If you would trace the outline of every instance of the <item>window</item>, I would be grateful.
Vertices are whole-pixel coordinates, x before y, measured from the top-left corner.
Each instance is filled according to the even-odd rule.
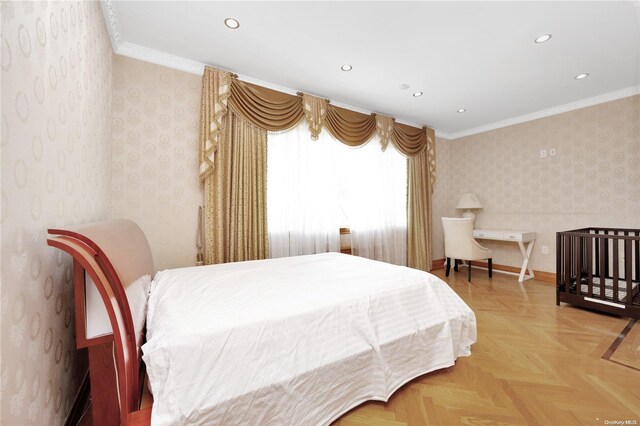
[[[351,229],[352,252],[357,255],[398,264],[406,264],[407,160],[390,145],[384,153],[380,147],[379,139],[375,137],[362,147],[351,148],[336,140],[324,130],[317,141],[312,141],[305,122],[290,131],[269,135],[268,144],[267,195],[267,211],[270,249],[271,257],[280,257],[340,250],[339,227],[347,227]]]

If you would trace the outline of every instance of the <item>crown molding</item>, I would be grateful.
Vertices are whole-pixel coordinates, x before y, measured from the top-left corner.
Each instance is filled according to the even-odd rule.
[[[202,76],[204,71],[205,64],[149,48],[123,41],[117,50],[114,49],[114,52],[120,55],[125,56],[182,71]]]
[[[450,140],[485,132],[518,124],[571,111],[616,100],[640,94],[640,85],[636,85],[627,88],[584,99],[557,106],[527,114],[488,124],[449,134],[447,138],[443,133],[439,136]]]
[[[640,94],[640,84],[616,91],[530,113],[457,132],[445,132],[435,128],[437,138],[452,140],[488,131],[506,127],[542,118],[623,98]],[[202,76],[206,64],[191,60],[181,57],[127,42],[121,42],[116,48],[114,45],[114,53],[121,55],[194,74]],[[237,73],[241,80],[285,93],[296,94],[297,90],[265,81],[243,74]],[[374,112],[332,100],[332,104],[366,114]],[[396,118],[397,122],[420,128],[422,125]],[[120,37],[116,34],[116,38],[112,38],[112,42]],[[117,25],[117,18],[113,21]]]
[[[453,139],[451,133],[444,132],[437,129],[435,129],[435,132],[436,138],[442,139],[449,140]]]
[[[181,57],[173,55],[153,49],[148,48],[129,42],[123,41],[120,35],[119,23],[118,18],[113,6],[112,0],[101,0],[100,3],[112,46],[113,53],[168,67],[199,75],[203,75],[204,64]]]
[[[102,11],[111,42],[113,51],[117,53],[118,48],[121,44],[121,39],[119,29],[119,23],[111,0],[101,0],[100,3]]]
[[[111,0],[100,0],[101,6],[111,41],[114,53],[140,60],[202,76],[206,64],[125,41],[120,36],[118,19]],[[515,117],[456,132],[446,132],[435,129],[436,137],[448,140],[452,140],[546,117],[631,96],[640,94],[640,84],[631,87],[534,112]],[[295,94],[296,90],[237,73],[241,80],[286,93]],[[332,100],[332,104],[370,115],[373,111],[355,107]],[[420,128],[422,125],[396,118],[397,122]],[[637,2],[639,14],[640,12],[640,2]]]

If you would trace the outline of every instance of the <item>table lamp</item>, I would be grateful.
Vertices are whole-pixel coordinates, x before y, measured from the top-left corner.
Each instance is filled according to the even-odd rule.
[[[460,198],[456,206],[456,209],[466,209],[462,216],[466,218],[471,218],[473,224],[476,215],[470,209],[481,209],[482,205],[477,197],[474,193],[464,193]]]

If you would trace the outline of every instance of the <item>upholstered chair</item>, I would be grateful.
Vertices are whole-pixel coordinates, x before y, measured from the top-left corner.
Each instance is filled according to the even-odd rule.
[[[444,230],[446,265],[446,276],[449,276],[451,264],[451,259],[454,259],[454,270],[458,272],[458,260],[466,260],[468,264],[468,279],[470,282],[471,276],[471,261],[478,260],[488,260],[488,275],[492,278],[492,255],[490,250],[480,245],[473,237],[473,220],[470,218],[447,218],[443,217],[442,222]]]

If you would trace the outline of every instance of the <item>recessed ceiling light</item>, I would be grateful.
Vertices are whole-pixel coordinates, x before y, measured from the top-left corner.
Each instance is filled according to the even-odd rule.
[[[413,93],[413,97],[419,97],[423,95],[423,92],[419,92],[421,91]]]
[[[410,86],[407,84],[401,84],[399,87],[399,89],[404,90],[408,89]]]
[[[551,39],[553,35],[549,34],[544,34],[534,39],[535,43],[539,43],[537,44],[543,43]]]
[[[587,73],[583,73],[581,74],[580,74],[574,77],[576,78],[574,79],[581,80],[586,78],[590,75]]]
[[[344,64],[346,65],[341,66],[341,70],[344,71],[350,71],[352,70],[352,66],[348,64]]]
[[[465,109],[459,109],[458,108],[457,113],[463,113],[467,110]]]
[[[236,29],[240,27],[239,21],[233,18],[226,18],[224,21],[225,25],[229,28],[232,29]]]

